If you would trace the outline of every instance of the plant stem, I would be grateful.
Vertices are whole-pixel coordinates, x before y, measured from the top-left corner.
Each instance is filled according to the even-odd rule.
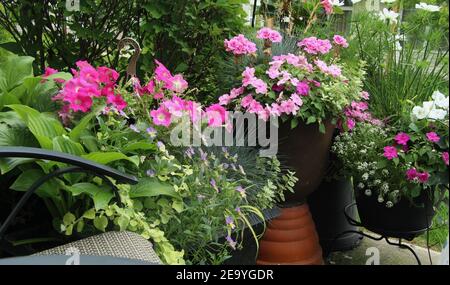
[[[303,33],[304,34],[306,34],[311,27],[312,25],[316,20],[317,19],[316,14],[317,11],[320,6],[320,2],[319,0],[313,9],[311,13],[310,18],[309,17],[308,23]]]

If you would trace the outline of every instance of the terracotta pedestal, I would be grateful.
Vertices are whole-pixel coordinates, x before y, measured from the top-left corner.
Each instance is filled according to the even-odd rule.
[[[319,243],[319,238],[317,234],[313,220],[307,204],[304,204],[297,207],[289,208],[284,208],[281,215],[276,219],[269,222],[268,227],[264,236],[260,243],[260,248],[257,263],[259,265],[323,265],[322,250]]]

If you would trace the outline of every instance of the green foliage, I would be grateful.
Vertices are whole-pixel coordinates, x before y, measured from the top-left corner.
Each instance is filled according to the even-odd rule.
[[[123,36],[134,35],[139,38],[139,20],[141,16],[141,1],[117,1],[113,0],[101,1],[94,0],[80,1],[80,11],[68,11],[65,6],[66,1],[60,1],[48,0],[44,1],[22,0],[14,0],[10,1],[2,1],[2,9],[0,9],[0,27],[2,27],[2,34],[6,32],[11,41],[1,43],[0,46],[16,54],[29,55],[36,59],[34,67],[36,73],[42,73],[47,65],[57,68],[72,68],[76,60],[83,59],[93,62],[105,62],[117,64],[119,55],[117,51],[117,39],[119,35]]]
[[[350,48],[343,56],[349,61],[353,61],[356,53],[359,58],[367,63],[367,75],[364,88],[371,94],[371,109],[375,116],[382,118],[388,118],[396,122],[402,119],[403,115],[410,116],[407,112],[410,106],[410,102],[417,104],[427,100],[430,90],[439,90],[444,91],[448,90],[448,6],[444,6],[439,13],[433,13],[417,10],[406,15],[404,21],[401,25],[389,25],[381,21],[374,15],[363,13],[356,16],[352,25]],[[441,20],[446,17],[446,21]]]
[[[224,39],[243,30],[246,15],[241,5],[249,2],[244,0],[209,0],[201,1],[179,0],[168,1],[164,0],[152,0],[142,5],[147,14],[142,27],[144,38],[143,63],[145,71],[153,71],[153,59],[159,60],[176,72],[184,73],[188,81],[197,92],[197,99],[214,101],[212,97],[217,91],[217,81],[220,76],[218,65],[225,56],[223,46]]]

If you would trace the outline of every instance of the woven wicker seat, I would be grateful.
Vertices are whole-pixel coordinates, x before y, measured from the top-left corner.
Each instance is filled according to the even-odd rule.
[[[129,232],[108,232],[106,233],[95,236],[54,248],[36,254],[33,256],[58,255],[64,255],[72,249],[76,249],[80,255],[89,256],[107,256],[119,258],[123,258],[137,260],[157,264],[161,264],[160,260],[154,251],[151,243],[147,240],[137,234]]]

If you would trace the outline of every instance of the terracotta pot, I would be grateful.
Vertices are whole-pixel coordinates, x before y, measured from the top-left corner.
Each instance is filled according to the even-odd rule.
[[[323,264],[322,251],[312,218],[308,206],[305,204],[298,207],[282,209],[282,213],[280,217],[269,222],[268,227],[263,238],[260,242],[260,247],[257,264],[262,265],[315,265],[319,265]]]
[[[297,205],[304,202],[306,197],[318,188],[321,183],[329,165],[329,158],[335,126],[331,121],[325,121],[326,133],[320,133],[318,124],[313,124],[307,125],[303,121],[295,128],[291,130],[290,121],[280,124],[279,133],[279,147],[278,151],[280,160],[287,166],[295,170],[299,181],[295,187],[295,193],[286,195],[286,206],[290,206]]]

